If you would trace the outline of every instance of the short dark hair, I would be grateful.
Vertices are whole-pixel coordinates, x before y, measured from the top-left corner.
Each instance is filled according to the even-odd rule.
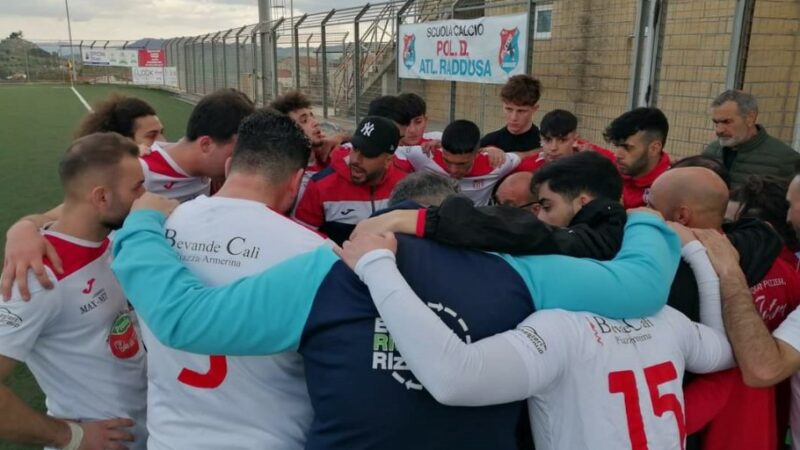
[[[669,128],[668,119],[660,109],[652,107],[640,107],[627,112],[613,120],[604,133],[604,137],[607,142],[618,145],[624,142],[631,136],[641,131],[645,132],[650,142],[658,138],[663,144],[666,144]]]
[[[391,120],[400,125],[405,126],[409,125],[413,117],[409,113],[407,103],[396,96],[387,95],[376,98],[370,102],[367,115],[370,116],[380,116]]]
[[[402,93],[398,95],[398,98],[405,102],[407,106],[409,114],[412,119],[421,116],[425,116],[427,111],[426,103],[424,99],[420,96],[415,93],[408,92],[410,93]]]
[[[453,179],[429,172],[416,172],[410,174],[397,183],[392,192],[388,202],[388,206],[392,207],[404,201],[413,201],[424,206],[439,206],[444,199],[451,195],[458,193],[457,185]]]
[[[738,213],[740,217],[758,218],[770,224],[781,237],[786,245],[795,252],[800,246],[797,235],[792,225],[786,222],[789,204],[785,197],[788,189],[788,182],[778,177],[752,175],[745,179],[744,183],[732,191],[730,200],[740,203]]]
[[[541,136],[549,138],[562,138],[577,130],[578,120],[574,114],[566,110],[556,109],[544,115],[540,123],[540,132]]]
[[[517,105],[526,106],[533,106],[537,104],[541,96],[541,84],[539,80],[529,75],[523,74],[511,76],[501,90],[500,96],[503,101]]]
[[[91,134],[102,132],[115,132],[132,139],[135,131],[135,120],[141,117],[155,116],[156,112],[152,106],[145,101],[138,98],[125,96],[118,93],[112,93],[109,97],[93,106],[93,111],[81,121],[75,133],[75,139]]]
[[[588,151],[578,153],[546,164],[535,173],[531,183],[532,188],[547,182],[550,190],[571,199],[578,197],[582,193],[588,193],[598,199],[604,199],[614,201],[619,201],[622,195],[623,184],[620,174],[612,162],[605,157],[595,152]]]
[[[311,149],[311,144],[307,136],[292,119],[276,110],[269,108],[265,108],[257,111],[243,120],[238,130],[238,137],[233,151],[230,171],[256,172],[263,175],[273,182],[280,183],[299,169],[307,165]]]
[[[126,157],[138,158],[139,148],[132,140],[114,132],[101,132],[87,135],[76,140],[70,145],[60,160],[58,172],[60,180],[65,192],[69,190],[71,185],[89,172],[98,171],[112,178],[116,177],[116,173],[119,163]]]
[[[682,159],[672,165],[671,169],[686,167],[699,167],[706,168],[715,172],[725,183],[730,190],[731,184],[731,178],[730,173],[723,163],[717,159],[703,155],[694,155]]]
[[[475,152],[479,148],[480,140],[480,130],[476,124],[467,120],[460,119],[452,122],[444,130],[442,136],[441,145],[444,150],[450,153],[459,154],[463,154]]]
[[[225,88],[209,94],[202,98],[192,111],[187,124],[186,137],[189,141],[194,141],[203,136],[207,136],[220,143],[229,141],[236,133],[242,120],[255,111],[255,105],[243,92],[230,88]]]
[[[312,104],[309,98],[301,92],[297,90],[293,90],[275,98],[269,105],[272,108],[284,114],[288,114],[301,109],[311,108]]]

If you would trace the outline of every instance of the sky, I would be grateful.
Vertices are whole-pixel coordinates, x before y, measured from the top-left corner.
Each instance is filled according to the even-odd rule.
[[[179,36],[192,36],[258,22],[258,11],[257,0],[69,0],[73,40],[135,40],[141,38],[167,38]],[[68,34],[64,0],[0,0],[0,38],[4,38],[14,31],[22,30],[26,39],[35,40],[67,40]],[[329,9],[334,3],[336,8],[363,5],[366,0],[294,0],[294,14],[311,13]],[[285,4],[288,17],[289,0],[276,0],[272,2]]]

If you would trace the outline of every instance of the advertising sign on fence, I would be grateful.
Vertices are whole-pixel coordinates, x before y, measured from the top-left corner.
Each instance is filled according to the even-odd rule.
[[[178,88],[178,76],[176,67],[137,67],[132,69],[132,79],[134,84],[139,85],[160,85],[174,87]]]
[[[133,83],[137,85],[164,85],[164,68],[133,67],[132,70],[132,75]]]
[[[91,49],[85,48],[81,50],[83,65],[106,66],[137,67],[139,64],[138,50],[112,49],[95,48]]]
[[[161,49],[153,50],[143,49],[138,50],[138,67],[165,67],[165,51]]]
[[[401,25],[399,34],[400,42],[398,49],[399,75],[404,78],[502,84],[511,76],[524,73],[528,54],[528,14],[493,16],[470,20],[453,20]]]

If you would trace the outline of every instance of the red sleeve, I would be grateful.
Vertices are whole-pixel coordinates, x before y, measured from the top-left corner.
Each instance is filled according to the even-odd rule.
[[[539,158],[541,152],[537,152],[521,160],[520,164],[516,168],[512,173],[521,172],[533,172],[537,170],[544,164],[544,160]]]
[[[410,162],[406,159],[399,158],[395,156],[393,159],[395,167],[401,171],[407,173],[413,173],[414,169]]]
[[[315,228],[320,227],[324,222],[324,209],[318,184],[314,180],[310,180],[305,191],[297,206],[295,214],[296,219],[306,225]]]
[[[736,368],[699,376],[684,388],[684,396],[686,428],[687,434],[693,434],[701,430],[713,420],[726,405],[737,380],[741,375]]]

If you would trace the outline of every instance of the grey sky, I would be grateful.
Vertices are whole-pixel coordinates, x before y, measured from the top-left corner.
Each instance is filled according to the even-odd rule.
[[[158,38],[195,35],[258,22],[257,0],[69,0],[73,39],[96,39],[131,40],[145,37]],[[0,0],[0,37],[4,37],[13,31],[22,30],[27,38],[38,40],[55,40],[68,38],[64,0]],[[319,0],[294,0],[294,9],[296,14],[304,12],[317,12],[335,7],[340,8],[363,5],[366,1],[346,0],[323,1]],[[273,0],[285,4],[288,16],[289,0]]]

